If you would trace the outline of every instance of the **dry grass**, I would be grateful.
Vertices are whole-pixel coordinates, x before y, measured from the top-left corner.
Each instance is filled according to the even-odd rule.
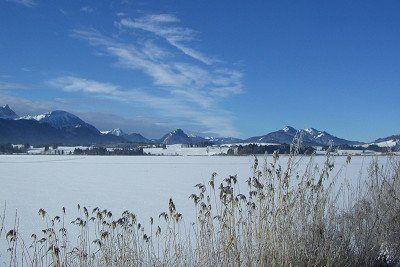
[[[7,231],[0,227],[0,238],[7,241],[10,249],[0,257],[1,262],[14,266],[22,264],[32,266],[167,266],[247,266],[251,265],[270,266],[388,266],[400,263],[400,161],[394,157],[388,156],[386,165],[379,165],[378,160],[373,160],[368,169],[365,185],[358,189],[348,189],[340,171],[352,162],[350,156],[346,164],[334,172],[334,158],[327,154],[323,168],[317,168],[311,156],[305,169],[298,170],[297,146],[293,146],[292,151],[285,166],[279,165],[279,156],[276,152],[261,165],[255,157],[252,176],[247,180],[247,194],[240,193],[236,176],[226,177],[221,181],[215,172],[207,184],[196,184],[197,191],[190,196],[196,210],[196,220],[189,226],[182,221],[182,215],[176,209],[172,199],[168,203],[168,210],[149,220],[150,229],[145,230],[133,213],[126,211],[117,218],[110,211],[97,208],[91,210],[78,206],[79,217],[69,222],[64,209],[59,216],[52,217],[42,208],[38,213],[43,219],[46,228],[39,234],[33,235],[29,245],[19,236],[16,218],[15,228]],[[70,225],[75,226],[69,232]]]

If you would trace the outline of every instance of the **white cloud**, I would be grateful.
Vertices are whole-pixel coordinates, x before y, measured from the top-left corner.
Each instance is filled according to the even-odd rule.
[[[231,115],[223,111],[217,112],[221,115],[217,115],[213,110],[207,111],[194,109],[184,101],[176,97],[160,96],[151,95],[145,91],[134,89],[123,89],[118,86],[108,83],[104,83],[73,76],[64,76],[46,82],[49,85],[62,90],[70,92],[81,92],[93,94],[106,98],[129,103],[135,102],[147,105],[168,118],[176,118],[183,119],[185,124],[191,125],[227,136],[238,135],[232,124],[232,120]]]
[[[95,111],[79,110],[74,113],[82,119],[97,127],[100,130],[108,130],[117,128],[121,128],[124,132],[129,133],[133,132],[142,134],[147,138],[159,138],[167,132],[172,130],[170,123],[166,123],[166,125],[155,118],[151,117],[144,117],[136,116],[128,118],[121,116],[109,112]]]
[[[171,87],[174,92],[176,89],[183,90],[194,90],[206,92],[217,92],[224,91],[225,95],[241,93],[242,89],[241,75],[239,71],[211,67],[205,68],[196,64],[172,60],[169,56],[171,53],[155,44],[148,41],[142,47],[138,44],[126,44],[107,37],[94,30],[75,30],[73,34],[74,37],[88,41],[93,46],[100,47],[108,54],[116,58],[119,65],[125,68],[142,71],[151,77],[156,85],[167,87]]]
[[[22,116],[30,114],[37,114],[48,111],[54,108],[55,102],[39,101],[35,101],[19,97],[7,95],[0,92],[0,106],[7,104],[19,115]]]
[[[139,71],[150,77],[154,81],[152,85],[147,86],[148,90],[140,90],[129,88],[121,88],[115,85],[93,81],[75,77],[59,77],[55,86],[67,91],[80,91],[122,101],[139,101],[171,118],[178,118],[183,119],[188,123],[202,127],[205,131],[223,134],[236,135],[237,133],[232,124],[232,115],[219,106],[220,102],[231,95],[241,93],[243,89],[241,72],[226,66],[223,62],[213,60],[200,53],[196,55],[197,51],[193,50],[189,47],[189,42],[195,39],[196,32],[188,28],[177,26],[180,21],[176,16],[165,14],[144,16],[138,19],[122,19],[117,26],[122,27],[118,37],[109,37],[93,29],[85,29],[73,30],[72,37],[88,42],[92,46],[96,48],[95,52],[115,58],[115,65],[128,70]]]
[[[65,76],[49,81],[48,84],[58,88],[62,88],[64,91],[73,92],[81,91],[91,93],[110,94],[114,93],[118,91],[118,87],[110,84],[98,82],[81,78],[79,78],[72,76]]]
[[[64,99],[57,98],[50,101],[35,101],[20,97],[7,95],[0,92],[0,106],[7,104],[20,116],[41,114],[52,110],[59,109],[65,110],[71,112],[92,125],[101,130],[107,130],[120,127],[129,133],[134,132],[138,132],[149,138],[159,138],[168,131],[172,130],[171,126],[172,126],[171,122],[160,122],[157,118],[147,117],[133,116],[129,118],[113,114],[113,112],[107,109],[94,111],[89,109],[77,107],[77,102]]]
[[[33,0],[7,0],[7,1],[16,3],[22,5],[26,6],[27,7],[32,7],[36,5],[36,2]]]
[[[28,86],[23,84],[17,83],[1,82],[0,83],[0,90],[4,90],[17,89],[27,89],[28,87]]]
[[[178,18],[172,15],[168,14],[158,14],[156,15],[149,15],[135,19],[130,19],[124,18],[120,20],[120,24],[128,28],[135,29],[139,29],[150,32],[158,36],[163,38],[170,44],[185,54],[208,65],[214,64],[217,60],[213,58],[205,56],[205,55],[198,51],[189,47],[186,42],[192,41],[195,37],[197,33],[193,29],[177,26],[175,24],[181,21]]]
[[[82,6],[80,10],[80,11],[88,13],[92,13],[94,12],[94,8],[90,6]]]

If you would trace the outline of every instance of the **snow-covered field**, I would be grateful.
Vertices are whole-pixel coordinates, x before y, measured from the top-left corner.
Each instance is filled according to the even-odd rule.
[[[218,172],[217,178],[222,179],[231,174],[238,174],[240,187],[245,189],[244,181],[250,176],[253,157],[199,156],[192,157],[184,156],[138,156],[134,157],[122,156],[70,156],[0,155],[0,173],[1,177],[0,196],[0,209],[3,210],[5,202],[7,207],[6,229],[11,229],[14,222],[14,213],[18,212],[19,224],[19,230],[28,238],[32,232],[40,230],[37,226],[44,227],[43,221],[38,215],[39,208],[44,208],[52,216],[60,214],[61,209],[64,205],[71,219],[76,217],[76,207],[78,203],[91,209],[98,206],[112,210],[114,214],[118,214],[127,209],[136,213],[142,222],[148,221],[150,216],[157,218],[160,212],[167,210],[169,197],[173,197],[178,211],[182,213],[186,222],[192,221],[194,215],[193,202],[187,198],[194,190],[194,185],[200,182],[207,183],[212,173]],[[354,157],[350,166],[343,170],[343,175],[356,185],[361,169],[365,170],[372,157]],[[335,160],[337,169],[345,163],[347,157],[337,157]],[[322,164],[324,157],[314,157],[315,163]],[[309,158],[305,157],[301,160],[300,169],[305,165]],[[284,163],[287,158],[281,155],[280,161]],[[386,161],[382,156],[381,161]]]

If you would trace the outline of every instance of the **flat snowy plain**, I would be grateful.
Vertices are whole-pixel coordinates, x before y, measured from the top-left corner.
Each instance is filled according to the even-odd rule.
[[[135,213],[141,222],[147,223],[151,215],[158,221],[158,213],[167,210],[169,197],[173,198],[178,211],[182,213],[186,224],[194,220],[194,211],[193,202],[187,198],[195,191],[194,185],[198,183],[207,183],[213,171],[218,173],[216,180],[219,181],[231,174],[237,174],[240,188],[246,193],[245,182],[252,172],[251,168],[254,157],[202,156],[46,156],[24,155],[0,155],[0,210],[2,211],[6,202],[6,229],[12,229],[16,211],[19,219],[19,231],[28,239],[33,232],[38,232],[45,227],[43,220],[38,215],[39,208],[44,208],[51,217],[61,214],[61,208],[66,207],[68,217],[72,220],[77,217],[77,203],[91,210],[96,207],[103,209],[108,209],[118,216],[125,210],[129,210]],[[360,171],[366,173],[366,168],[373,157],[353,157],[351,164],[342,170],[342,177],[346,177],[353,185],[358,183]],[[335,172],[345,164],[346,157],[337,156],[335,160]],[[303,157],[298,168],[301,171],[309,160],[309,157]],[[325,157],[316,156],[313,161],[321,167]],[[287,157],[280,156],[280,162],[284,167]],[[263,155],[260,159],[260,166],[264,161]],[[386,159],[382,156],[379,160],[383,163]]]

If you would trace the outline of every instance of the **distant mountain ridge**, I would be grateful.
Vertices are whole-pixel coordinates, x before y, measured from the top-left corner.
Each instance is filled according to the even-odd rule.
[[[267,143],[286,144],[291,144],[296,135],[300,136],[303,144],[307,145],[316,146],[339,145],[345,145],[343,144],[352,145],[359,145],[363,143],[361,142],[348,140],[336,137],[324,131],[322,131],[312,128],[298,130],[290,126],[287,126],[282,129],[272,132],[262,136],[250,137],[242,142],[249,143],[253,142],[256,143]]]
[[[245,143],[270,143],[281,144],[285,143],[290,144],[297,133],[297,131],[294,127],[287,126],[282,129],[274,132],[271,132],[265,135],[252,137],[248,138],[243,141]]]
[[[14,119],[1,117],[0,120],[0,143],[19,143],[42,144],[56,143],[69,144],[83,144],[112,143],[121,142],[125,140],[115,136],[109,136],[103,135],[92,125],[85,122],[75,115],[65,111],[58,110],[32,116],[17,117],[19,116],[12,116]],[[3,107],[2,111],[6,110],[8,114],[16,114],[7,105]]]
[[[5,106],[0,107],[0,119],[14,119],[18,118],[18,115],[7,105],[3,105]]]
[[[290,126],[287,126],[282,129],[272,132],[265,135],[252,137],[243,140],[238,138],[230,137],[202,137],[194,135],[188,135],[181,129],[177,129],[164,135],[159,141],[159,143],[167,145],[176,144],[195,144],[203,142],[211,142],[215,144],[224,144],[247,143],[260,143],[283,144],[291,144],[296,135],[301,136],[303,145],[315,146],[340,145],[348,144],[346,145],[359,145],[364,143],[348,140],[336,137],[324,131],[320,131],[313,128],[298,130]]]
[[[400,134],[396,135],[393,135],[375,140],[371,145],[376,145],[380,147],[387,147],[392,149],[395,151],[400,151]]]
[[[27,144],[25,143],[34,144],[67,144],[71,145],[86,144],[109,143],[114,143],[123,141],[114,136],[112,137],[102,135],[87,128],[83,127],[65,128],[59,129],[54,127],[47,123],[40,123],[34,120],[19,119],[17,120],[0,119],[0,143]]]
[[[49,124],[53,127],[58,129],[73,128],[84,127],[96,132],[100,133],[95,127],[85,122],[75,115],[65,111],[59,110],[49,112],[34,116],[25,116],[18,119],[35,120],[41,123],[45,123]]]
[[[140,143],[148,143],[151,141],[142,135],[138,133],[134,133],[128,134],[123,131],[119,128],[118,128],[107,131],[103,131],[100,133],[107,135],[112,135],[116,136],[121,137],[126,140],[131,142]]]
[[[218,144],[232,144],[239,143],[243,142],[243,140],[238,138],[232,137],[205,137],[205,140]]]
[[[299,131],[303,135],[303,139],[305,142],[314,143],[318,145],[331,145],[329,144],[336,145],[360,145],[364,143],[358,141],[348,140],[341,138],[335,136],[324,131],[317,130],[313,128],[307,128]]]
[[[64,134],[62,131],[52,127],[48,124],[41,124],[36,121],[30,120],[18,120],[0,119],[0,143],[27,144],[25,143],[34,144],[42,144],[57,143],[64,139]]]
[[[382,138],[378,138],[380,139],[375,140],[375,143],[377,143],[391,141],[400,141],[400,134],[396,135],[393,135],[388,137]]]
[[[177,129],[173,131],[164,135],[161,139],[157,140],[162,144],[166,145],[179,144],[188,144],[197,143],[205,139],[201,137],[191,137],[186,134],[182,129]]]
[[[340,138],[326,132],[311,128],[298,130],[290,126],[260,136],[256,136],[245,139],[230,137],[209,136],[198,134],[187,134],[181,129],[177,129],[166,134],[159,139],[150,140],[138,133],[134,133],[128,134],[119,128],[100,132],[97,128],[81,119],[77,116],[66,111],[57,110],[33,116],[29,116],[19,117],[7,104],[0,108],[0,143],[29,143],[33,144],[38,143],[87,144],[131,142],[136,143],[161,144],[167,145],[176,144],[188,144],[211,143],[219,145],[224,144],[249,143],[261,143],[290,144],[296,135],[301,136],[303,144],[315,146],[338,145],[361,145],[366,143]],[[378,139],[373,142],[381,146],[399,146],[400,140],[400,134]]]
[[[116,136],[126,136],[127,134],[119,128],[115,128],[117,129],[114,129],[106,131],[101,131],[102,134],[108,134]]]

